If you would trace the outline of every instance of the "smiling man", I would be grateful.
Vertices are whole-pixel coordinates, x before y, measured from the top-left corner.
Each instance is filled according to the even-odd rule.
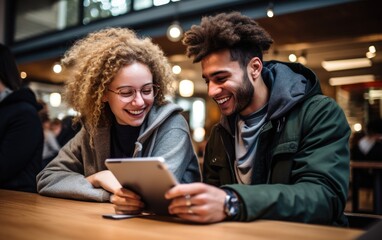
[[[203,183],[184,184],[176,186],[166,193],[166,197],[173,200],[168,211],[185,219],[198,222],[216,222],[225,220],[242,221],[250,221],[258,219],[270,219],[333,225],[348,225],[343,213],[347,197],[349,173],[349,148],[348,144],[350,129],[343,112],[334,100],[323,95],[320,88],[319,81],[313,72],[300,64],[273,61],[263,62],[263,53],[269,49],[273,41],[267,32],[250,18],[235,12],[227,14],[225,13],[203,18],[200,25],[192,27],[186,34],[183,42],[187,47],[187,55],[194,58],[194,62],[201,62],[203,76],[208,87],[208,94],[218,105],[222,114],[221,121],[213,128],[206,147],[203,171]]]

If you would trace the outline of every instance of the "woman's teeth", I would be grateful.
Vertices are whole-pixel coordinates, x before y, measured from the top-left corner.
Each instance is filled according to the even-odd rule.
[[[130,113],[134,115],[138,115],[142,113],[144,110],[138,110],[136,111],[127,111]]]

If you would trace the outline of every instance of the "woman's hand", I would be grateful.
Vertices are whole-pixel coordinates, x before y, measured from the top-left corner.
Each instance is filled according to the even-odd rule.
[[[106,190],[112,193],[110,198],[110,202],[114,204],[114,207],[117,214],[136,214],[141,212],[144,206],[144,204],[141,200],[140,196],[129,190],[122,187],[121,185],[112,173],[108,169],[103,171],[99,172],[85,178],[95,187],[97,188],[101,187]]]
[[[93,185],[93,187],[97,188],[101,187],[107,191],[114,193],[123,187],[121,185],[112,173],[112,172],[108,170],[104,170],[96,173],[87,177],[86,179]]]
[[[140,196],[129,190],[124,188],[121,188],[110,197],[110,202],[114,203],[114,207],[116,214],[136,214],[141,213],[144,207],[144,203],[141,200]]]

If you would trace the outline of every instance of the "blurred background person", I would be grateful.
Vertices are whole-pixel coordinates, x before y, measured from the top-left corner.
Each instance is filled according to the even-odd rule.
[[[55,134],[52,130],[51,127],[52,125],[49,116],[48,107],[47,109],[46,103],[41,100],[39,102],[43,107],[43,109],[39,111],[39,114],[44,134],[44,146],[42,156],[42,165],[43,169],[54,157],[56,157],[61,147],[61,146],[58,142]]]
[[[50,129],[56,137],[59,135],[62,129],[62,120],[60,120],[60,119],[56,117],[57,118],[53,118],[50,122]]]
[[[351,151],[352,156],[352,160],[378,161],[382,161],[382,119],[376,119],[369,122],[366,127],[366,133],[354,146]]]
[[[354,161],[382,161],[382,119],[375,119],[368,122],[366,126],[366,130],[365,135],[361,137],[354,144],[351,149],[351,159]],[[373,183],[373,178],[374,170],[365,168],[366,169],[356,169],[357,173],[357,179],[359,187],[369,189],[367,192],[367,199],[368,201],[372,193]]]
[[[60,121],[60,129],[57,133],[56,137],[58,142],[61,146],[63,146],[78,133],[81,129],[81,123],[79,122],[73,122],[73,116],[69,116],[69,115],[65,117]],[[52,122],[55,123],[56,121]]]
[[[8,48],[4,45],[0,44],[0,139],[0,188],[32,192],[36,192],[36,175],[42,170],[43,133],[42,126],[37,112],[42,108],[37,102],[34,93],[29,89],[22,86],[20,75],[13,56]]]

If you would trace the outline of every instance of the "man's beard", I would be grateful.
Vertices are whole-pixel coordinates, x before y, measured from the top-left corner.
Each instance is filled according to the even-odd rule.
[[[241,87],[237,89],[235,97],[236,97],[236,106],[234,111],[235,113],[239,113],[241,112],[250,105],[254,94],[254,89],[253,85],[252,85],[247,73],[245,71],[244,74],[242,82],[243,83]]]

